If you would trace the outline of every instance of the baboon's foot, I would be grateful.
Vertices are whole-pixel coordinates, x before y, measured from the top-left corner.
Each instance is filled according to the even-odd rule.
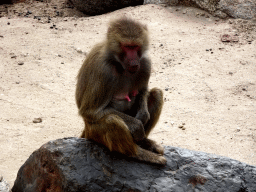
[[[142,161],[150,162],[151,163],[156,164],[165,165],[167,161],[166,158],[161,155],[155,153],[147,150],[140,147],[138,147],[138,154],[136,158]]]
[[[163,147],[160,145],[159,145],[154,141],[150,139],[146,138],[145,139],[139,142],[138,145],[144,149],[157,153],[163,155],[164,153],[164,147]]]

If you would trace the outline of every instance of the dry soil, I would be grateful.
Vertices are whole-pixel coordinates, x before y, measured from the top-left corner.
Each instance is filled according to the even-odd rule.
[[[84,59],[94,44],[104,39],[106,33],[109,20],[124,15],[137,19],[148,26],[150,33],[150,50],[148,54],[152,57],[153,69],[150,81],[150,87],[160,87],[164,92],[165,103],[160,120],[150,137],[163,145],[169,145],[226,156],[256,166],[256,64],[255,21],[231,20],[220,20],[199,9],[182,7],[163,7],[155,5],[147,5],[127,8],[99,16],[88,17],[67,6],[64,1],[59,0],[52,3],[33,1],[29,3],[19,3],[12,6],[0,6],[2,16],[0,20],[0,166],[0,173],[12,186],[18,170],[32,152],[48,141],[66,137],[79,137],[83,128],[83,121],[78,115],[74,95],[76,83],[76,75]],[[231,42],[224,42],[223,34]],[[41,118],[42,122],[33,120]]]

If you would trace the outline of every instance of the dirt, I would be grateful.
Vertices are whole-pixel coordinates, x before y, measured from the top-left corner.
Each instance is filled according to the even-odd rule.
[[[30,155],[34,151],[48,141],[66,137],[79,137],[83,128],[83,121],[78,115],[74,96],[77,73],[84,59],[94,44],[104,39],[106,33],[109,20],[124,15],[137,19],[148,26],[151,39],[149,54],[152,60],[153,70],[150,81],[150,88],[157,87],[161,88],[164,92],[165,103],[161,117],[150,137],[163,145],[170,145],[229,157],[256,166],[256,126],[256,82],[255,21],[231,20],[221,20],[199,9],[182,7],[163,7],[155,5],[146,5],[135,7],[130,7],[100,16],[89,17],[79,12],[63,0],[53,1],[28,1],[11,5],[1,5],[0,32],[0,134],[0,173],[12,186],[18,170]],[[230,37],[231,41],[223,41],[223,37]]]

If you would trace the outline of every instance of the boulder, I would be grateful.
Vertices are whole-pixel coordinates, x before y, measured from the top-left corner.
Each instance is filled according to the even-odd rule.
[[[220,0],[220,1],[218,4],[218,10],[220,10],[225,13],[234,18],[249,19],[251,19],[256,18],[256,1],[254,0]]]
[[[94,142],[80,138],[66,138],[48,142],[32,154],[19,170],[13,187],[11,192],[40,192],[44,191],[51,192],[71,192],[106,191],[113,192],[117,191],[156,192],[169,192],[173,191],[178,192],[202,191],[209,192],[217,191],[234,192],[255,192],[256,186],[256,167],[225,157],[168,146],[165,147],[165,156],[167,160],[166,166],[161,166],[139,161],[120,154],[111,152],[103,146]]]
[[[143,5],[144,0],[70,0],[76,8],[80,11],[84,12],[85,14],[92,15],[97,15],[109,12],[126,7],[131,6]]]
[[[198,7],[211,13],[216,16],[218,16],[224,18],[228,16],[235,18],[247,19],[251,19],[256,18],[256,1],[254,0],[145,0],[143,4],[156,4],[177,5],[190,5]]]

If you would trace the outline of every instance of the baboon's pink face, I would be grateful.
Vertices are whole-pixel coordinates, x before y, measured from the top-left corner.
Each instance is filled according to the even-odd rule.
[[[120,47],[121,47],[122,52],[120,56],[120,60],[122,61],[123,68],[131,73],[136,73],[140,68],[141,49],[141,46],[135,43],[121,43]]]

